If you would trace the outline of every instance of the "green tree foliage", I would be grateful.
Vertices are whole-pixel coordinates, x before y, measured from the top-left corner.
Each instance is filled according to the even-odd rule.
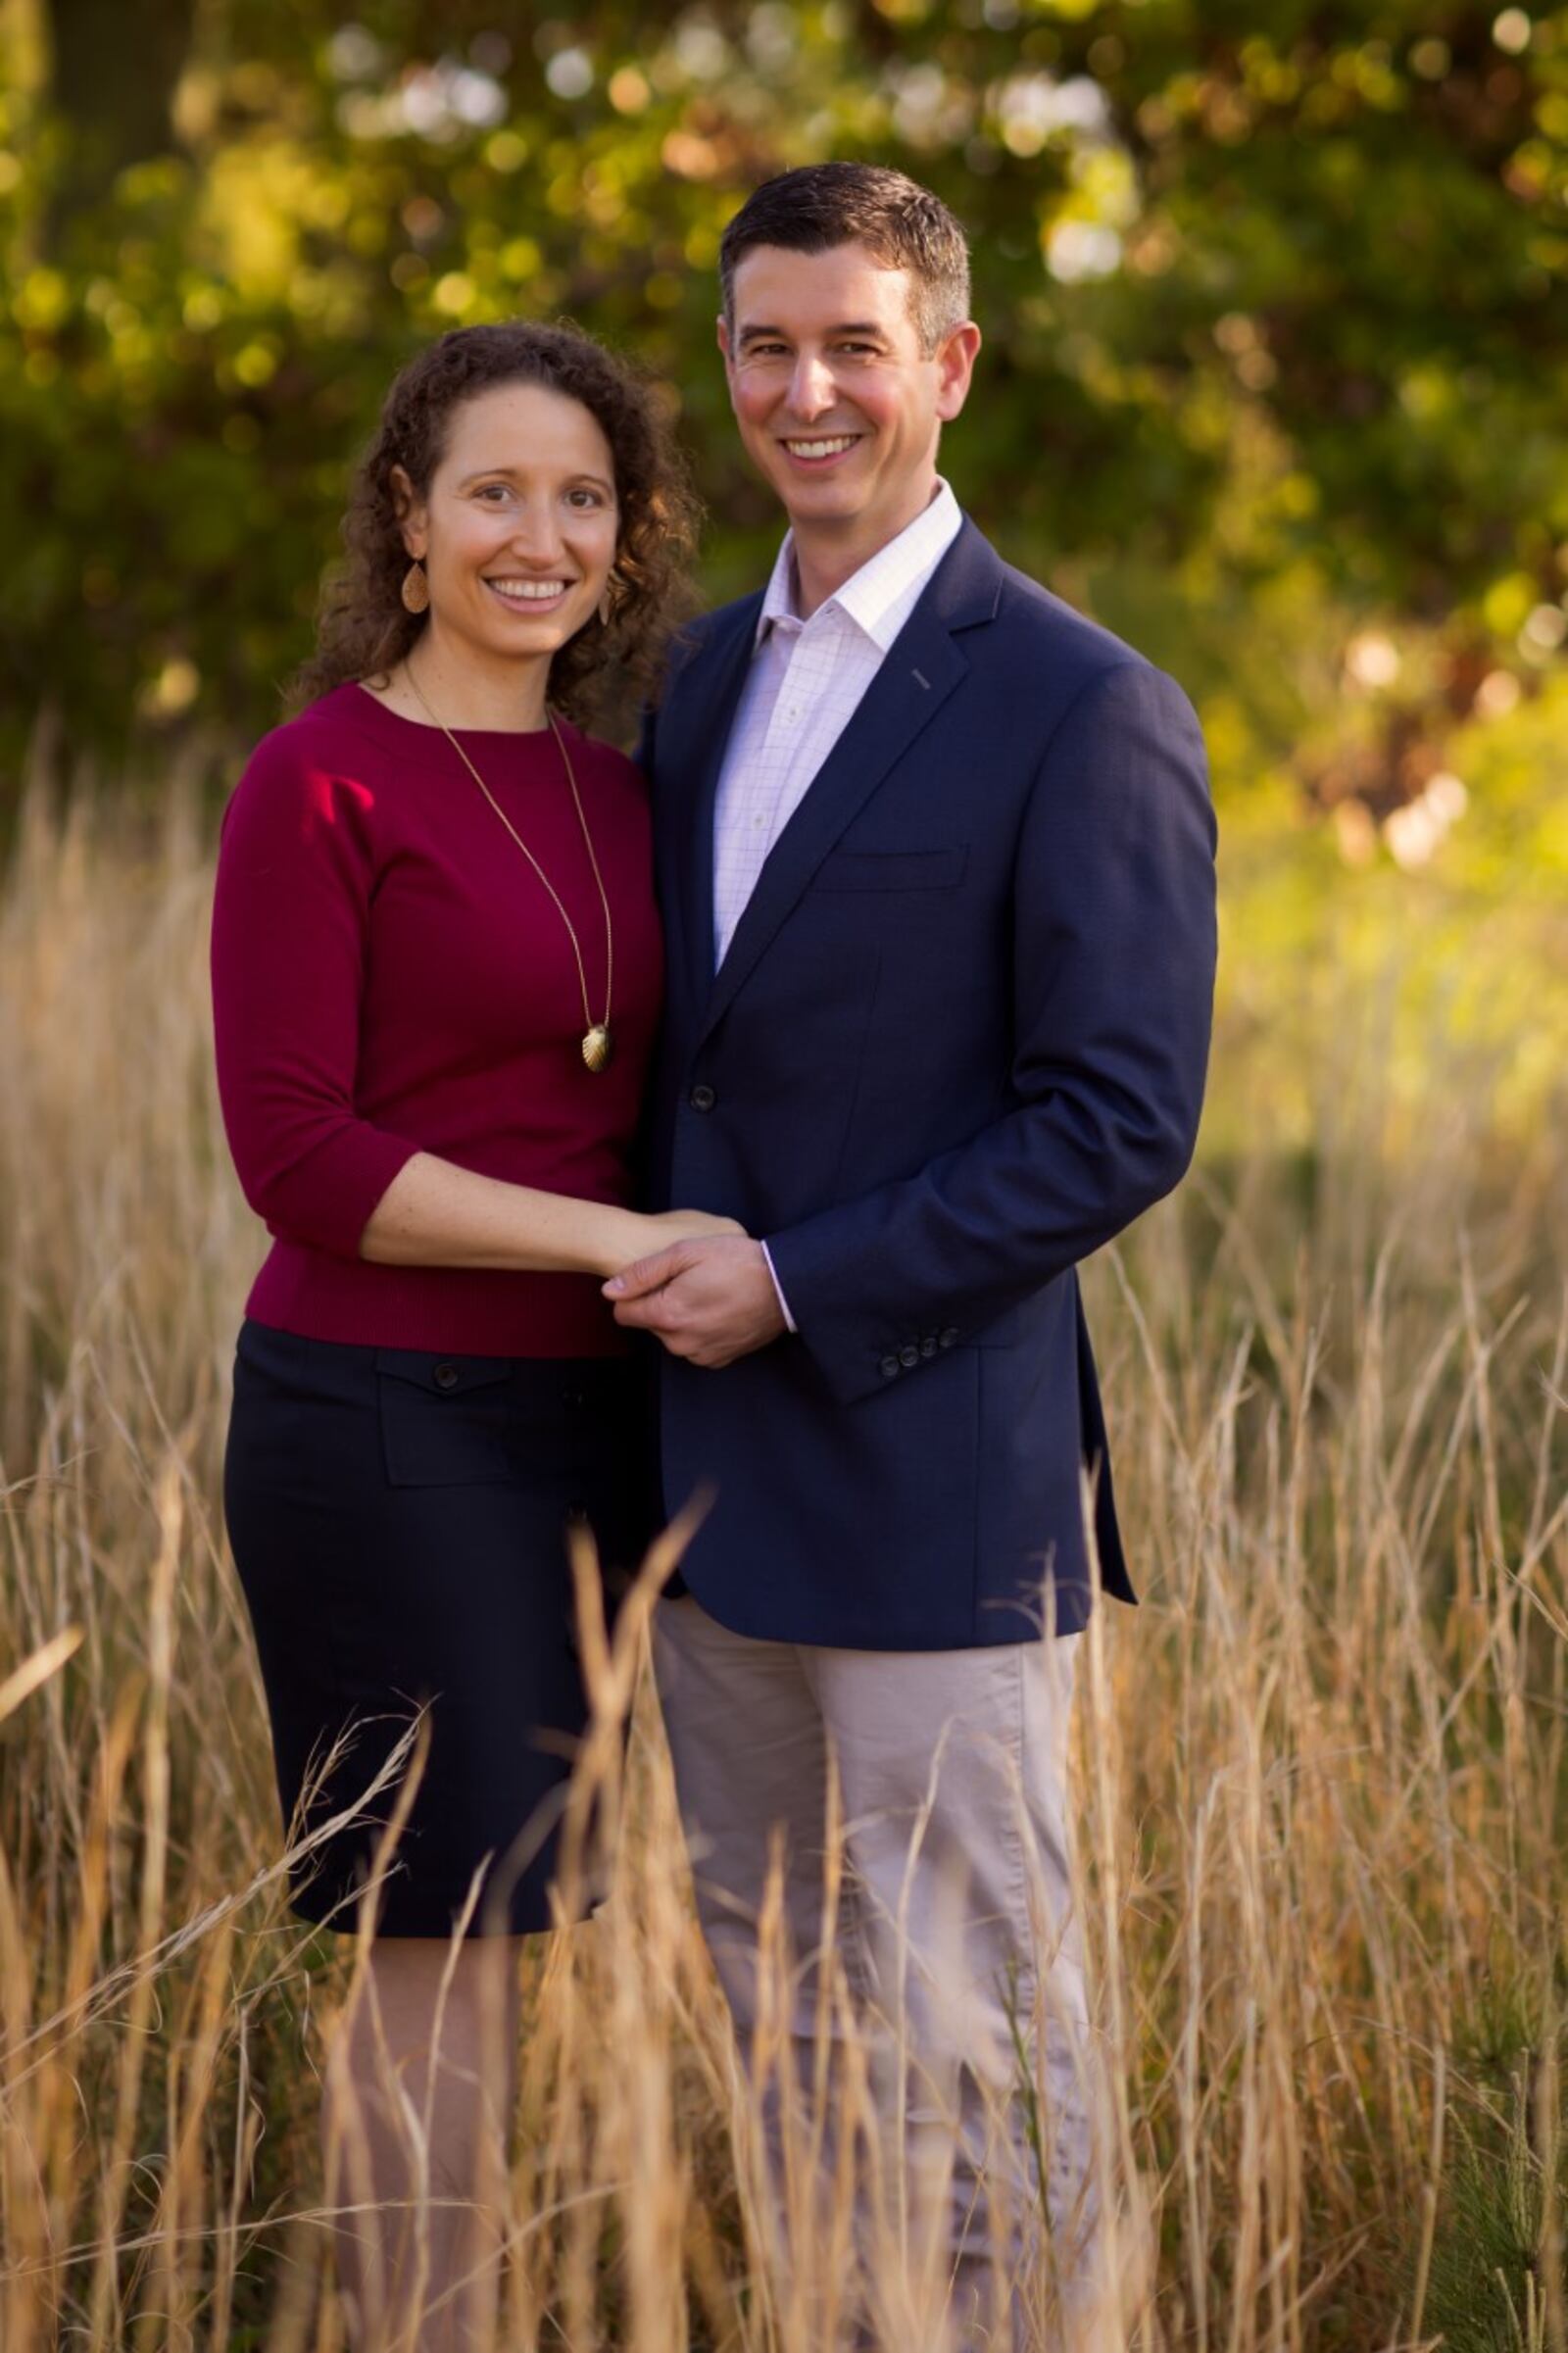
[[[1568,626],[1568,11],[1392,0],[713,0],[660,16],[613,1],[577,13],[482,0],[364,0],[356,14],[312,0],[1,0],[0,233],[8,289],[0,325],[0,500],[12,523],[0,578],[0,670],[12,749],[44,705],[83,743],[201,721],[249,736],[276,714],[276,685],[303,652],[351,461],[395,366],[448,324],[514,314],[567,315],[644,355],[678,405],[710,515],[707,584],[716,597],[756,578],[777,524],[735,451],[712,342],[717,236],[745,190],[775,168],[835,153],[898,162],[939,189],[972,231],[985,352],[980,392],[948,450],[959,494],[1011,554],[1172,662],[1204,704],[1222,773],[1286,771],[1312,795],[1385,815],[1441,768],[1445,734],[1517,672],[1531,689]]]

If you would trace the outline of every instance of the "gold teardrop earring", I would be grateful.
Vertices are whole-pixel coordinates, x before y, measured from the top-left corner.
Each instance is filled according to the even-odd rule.
[[[413,614],[422,613],[428,609],[430,601],[427,579],[422,561],[416,559],[411,564],[404,577],[401,588],[401,600],[406,610]]]

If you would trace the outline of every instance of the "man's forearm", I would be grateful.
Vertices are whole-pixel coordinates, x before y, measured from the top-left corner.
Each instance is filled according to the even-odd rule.
[[[1004,1052],[1016,1107],[920,1170],[769,1236],[776,1272],[806,1344],[842,1401],[872,1393],[931,1338],[967,1338],[1113,1238],[1180,1180],[1194,1150],[1204,1086],[1215,960],[1214,834],[1200,736],[1189,705],[1173,682],[1141,663],[1113,666],[1086,686],[1044,752],[1018,841],[1012,890],[1013,988]]]
[[[883,1387],[888,1359],[930,1339],[968,1339],[1113,1238],[1178,1182],[1190,1160],[1196,1118],[1153,1128],[1140,1138],[1073,1135],[1084,1110],[1059,1102],[1013,1113],[916,1175],[822,1212],[768,1239],[779,1285],[793,1307],[800,1335],[843,1402]]]

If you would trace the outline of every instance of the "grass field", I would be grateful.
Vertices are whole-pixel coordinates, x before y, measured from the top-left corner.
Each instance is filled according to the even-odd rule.
[[[1443,2342],[1459,2353],[1566,2353],[1563,1850],[1568,1825],[1567,1144],[1560,1118],[1493,1127],[1481,1074],[1432,1060],[1425,1107],[1393,1150],[1346,1011],[1318,1041],[1316,1133],[1200,1161],[1185,1192],[1090,1271],[1090,1301],[1145,1607],[1099,1614],[1079,1696],[1080,1874],[1115,2093],[1102,2119],[1106,2183],[1157,2251],[1126,2341],[1201,2353],[1386,2353]],[[259,1684],[216,1501],[230,1346],[259,1237],[229,1176],[210,1082],[205,971],[208,834],[179,805],[151,828],[80,806],[63,822],[36,807],[23,822],[0,899],[0,2335],[5,2350],[339,2345],[314,2132],[315,2078],[354,1953],[288,1919]],[[522,2095],[509,2197],[508,2344],[819,2353],[801,2305],[778,2301],[757,2259],[756,2136],[687,1897],[665,1764],[646,1693],[636,1703],[608,1910],[530,1965]],[[1219,1086],[1244,1100],[1252,1069],[1221,1031]],[[607,1728],[628,1695],[626,1658],[599,1677]],[[879,2281],[898,2335],[901,2280]]]

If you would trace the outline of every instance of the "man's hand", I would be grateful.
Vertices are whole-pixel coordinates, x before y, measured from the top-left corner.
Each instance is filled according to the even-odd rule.
[[[705,1368],[718,1369],[776,1339],[786,1329],[772,1278],[760,1243],[744,1237],[684,1241],[630,1265],[603,1286],[621,1325],[653,1331],[670,1352]]]

